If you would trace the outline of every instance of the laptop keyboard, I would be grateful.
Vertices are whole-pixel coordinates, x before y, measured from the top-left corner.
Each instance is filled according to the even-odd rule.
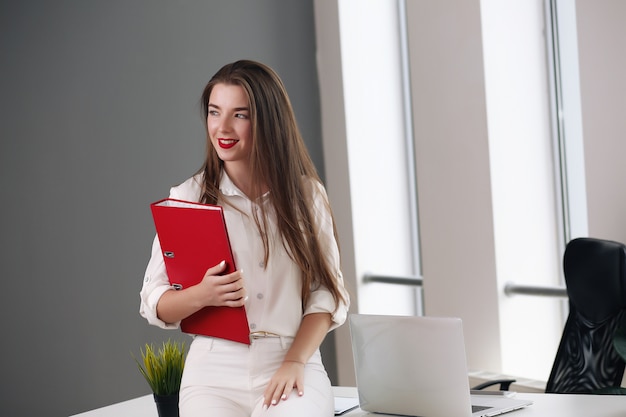
[[[493,407],[487,406],[472,405],[472,413],[474,413],[480,411],[486,410]]]

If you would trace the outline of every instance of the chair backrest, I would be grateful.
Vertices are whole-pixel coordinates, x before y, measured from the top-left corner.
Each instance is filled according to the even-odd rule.
[[[546,393],[591,393],[600,388],[619,386],[622,380],[625,364],[613,347],[613,335],[623,319],[626,323],[626,247],[623,243],[591,238],[578,238],[569,242],[566,248],[563,260],[564,273],[569,301],[569,313],[550,376],[546,386]]]

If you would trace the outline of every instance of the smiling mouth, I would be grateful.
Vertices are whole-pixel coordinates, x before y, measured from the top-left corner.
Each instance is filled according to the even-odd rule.
[[[234,146],[238,143],[238,140],[235,139],[231,139],[222,138],[218,139],[218,143],[221,149],[228,149],[233,147]]]

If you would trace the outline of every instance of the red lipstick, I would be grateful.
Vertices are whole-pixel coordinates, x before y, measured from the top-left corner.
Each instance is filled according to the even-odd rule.
[[[235,139],[219,138],[218,141],[220,148],[225,149],[229,149],[236,145],[239,141]]]

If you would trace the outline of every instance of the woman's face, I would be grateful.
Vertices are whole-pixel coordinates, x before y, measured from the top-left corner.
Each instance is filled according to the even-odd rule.
[[[234,162],[242,162],[247,163],[252,149],[252,134],[249,105],[247,96],[242,86],[223,84],[214,85],[209,98],[207,121],[208,132],[211,142],[219,157],[226,164]]]

